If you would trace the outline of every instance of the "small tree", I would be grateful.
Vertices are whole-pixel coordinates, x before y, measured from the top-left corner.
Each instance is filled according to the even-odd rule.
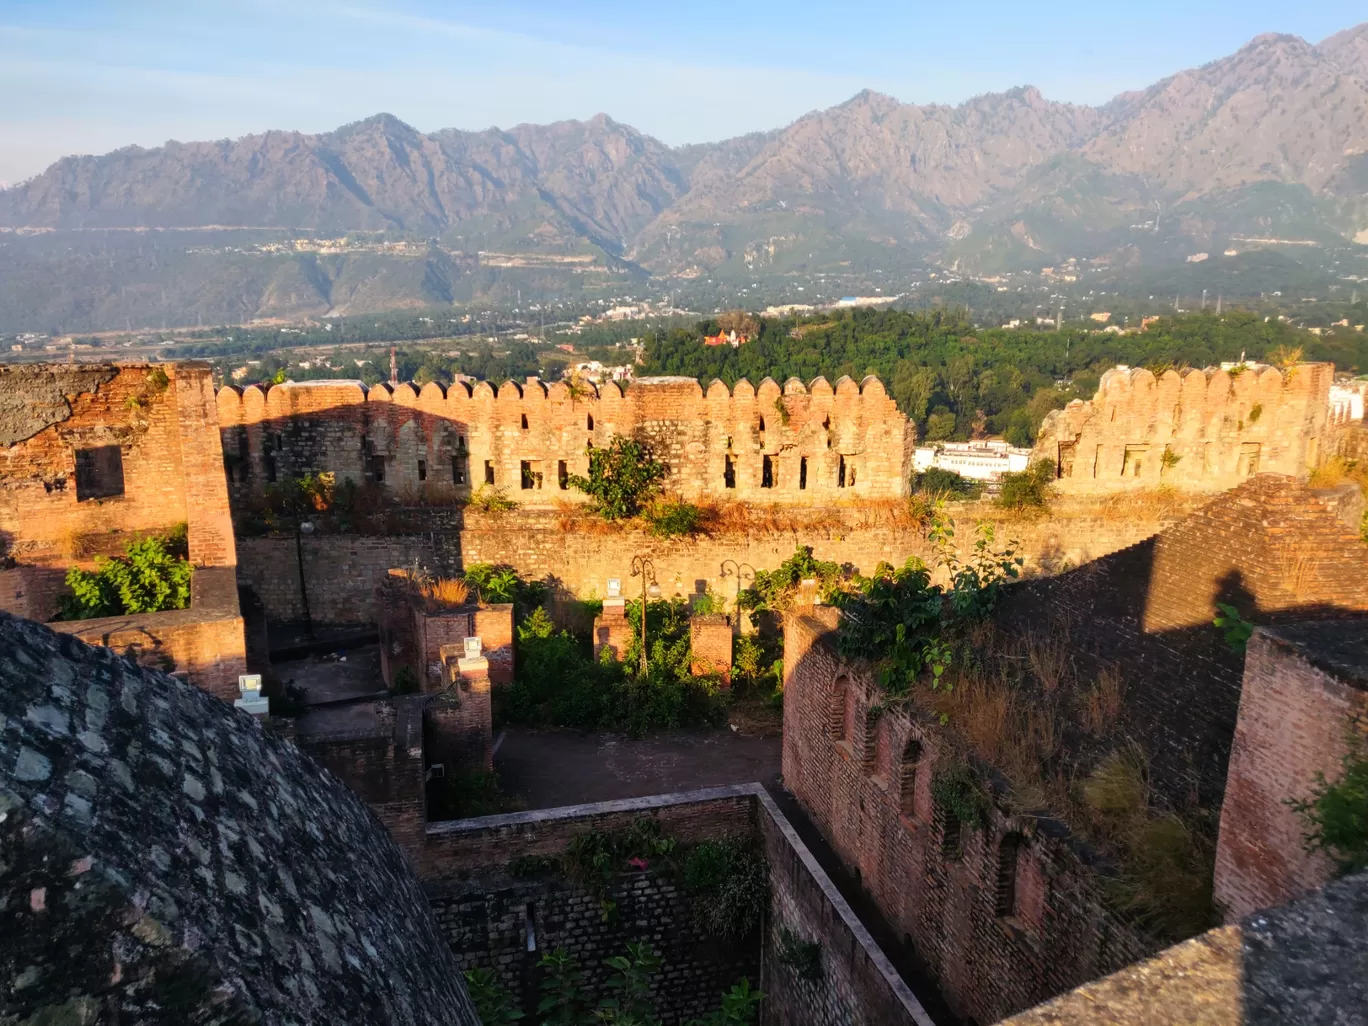
[[[62,599],[63,614],[66,619],[85,619],[134,613],[148,613],[187,608],[190,600],[190,584],[193,570],[184,553],[185,537],[179,533],[164,537],[150,536],[128,543],[124,556],[97,559],[94,572],[74,567],[67,572],[66,581],[73,594]]]
[[[631,518],[639,514],[647,501],[655,495],[667,471],[665,465],[656,460],[647,446],[633,439],[617,435],[606,449],[588,445],[589,468],[587,476],[570,475],[567,480],[571,486],[591,497],[593,507],[604,519],[613,521]]]

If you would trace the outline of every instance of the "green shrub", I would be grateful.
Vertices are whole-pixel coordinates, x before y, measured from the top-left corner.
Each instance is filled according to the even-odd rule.
[[[932,496],[970,500],[979,498],[985,486],[980,482],[968,479],[955,472],[936,467],[932,467],[925,471],[914,475],[911,483],[913,491]]]
[[[1303,801],[1290,801],[1289,805],[1302,816],[1307,825],[1306,843],[1309,850],[1326,852],[1338,862],[1341,872],[1348,873],[1368,868],[1368,758],[1357,744],[1343,757],[1341,777],[1334,783],[1330,784],[1322,773],[1317,772],[1311,798]]]
[[[1055,477],[1055,467],[1047,460],[1037,460],[1025,471],[1002,475],[1000,491],[995,501],[998,507],[1020,511],[1032,509],[1045,509],[1048,505],[1048,487]]]
[[[477,968],[465,971],[464,975],[468,992],[483,1026],[501,1026],[519,1021],[524,1018],[524,1013],[516,1008],[512,996],[502,984],[496,972],[488,968]]]
[[[704,513],[701,508],[693,504],[680,500],[670,500],[657,503],[648,508],[644,515],[652,535],[663,538],[681,537],[694,534],[702,527]]]
[[[130,614],[151,613],[188,607],[190,600],[193,569],[187,558],[184,536],[174,533],[164,536],[150,536],[128,543],[123,557],[97,558],[94,572],[74,567],[67,571],[66,582],[73,594],[61,598],[62,619],[84,619]]]
[[[516,501],[508,497],[502,490],[490,485],[481,485],[471,496],[468,502],[468,507],[479,512],[490,514],[497,514],[517,509],[519,505]]]
[[[427,798],[428,818],[433,821],[449,820],[491,815],[510,810],[515,803],[501,791],[496,774],[492,771],[476,770],[462,770],[448,765],[445,776],[433,778],[427,785]]]
[[[1217,603],[1218,615],[1213,618],[1213,625],[1222,630],[1225,643],[1236,653],[1244,653],[1254,628],[1252,623],[1244,619],[1237,608],[1229,604]]]
[[[817,580],[819,591],[827,597],[854,572],[834,562],[815,559],[812,546],[799,546],[792,555],[772,571],[755,571],[753,583],[738,595],[737,603],[738,609],[756,611],[781,611],[787,604],[788,600],[803,579]]]
[[[821,945],[816,941],[807,941],[787,927],[781,929],[781,940],[778,956],[780,962],[795,972],[800,978],[815,981],[822,978]]]
[[[758,1014],[758,1005],[765,999],[765,994],[751,988],[748,979],[744,977],[723,995],[721,1005],[705,1018],[692,1020],[687,1026],[749,1026],[755,1022]]]
[[[682,884],[691,901],[692,917],[696,926],[710,936],[724,940],[742,940],[759,927],[768,906],[768,865],[753,841],[738,839],[703,841],[689,849],[682,862]]]
[[[390,695],[399,696],[417,693],[419,689],[419,682],[412,668],[404,664],[395,672],[389,691]]]
[[[935,803],[949,812],[963,825],[975,829],[981,828],[985,823],[988,801],[982,783],[967,763],[958,762],[937,770],[933,776],[930,789],[931,795]]]
[[[589,462],[588,476],[570,475],[567,480],[571,486],[591,497],[593,510],[609,521],[628,519],[639,514],[648,500],[654,496],[667,472],[666,466],[655,459],[647,445],[625,436],[615,436],[607,448],[587,447]]]

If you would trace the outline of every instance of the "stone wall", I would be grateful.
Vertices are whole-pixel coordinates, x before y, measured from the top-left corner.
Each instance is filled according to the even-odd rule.
[[[1062,492],[1105,492],[1165,484],[1180,489],[1211,492],[1233,487],[1255,473],[1270,472],[1304,478],[1318,462],[1327,433],[1328,394],[1334,371],[1332,364],[1302,364],[1285,371],[1268,367],[1233,373],[1218,369],[1167,371],[1157,377],[1146,369],[1116,368],[1105,373],[1093,400],[1074,400],[1065,409],[1047,414],[1037,438],[1034,456],[1056,466]]]
[[[1035,817],[1007,815],[993,807],[982,830],[960,825],[932,799],[931,782],[942,758],[950,758],[935,730],[898,705],[886,706],[868,671],[843,664],[825,638],[836,623],[834,609],[785,618],[783,778],[844,864],[855,872],[894,929],[902,935],[955,1014],[987,1024],[1144,956],[1154,946],[1106,909],[1101,879],[1059,832]]]
[[[436,575],[458,574],[463,566],[479,562],[508,563],[529,579],[553,578],[566,592],[582,598],[605,597],[609,578],[620,578],[631,590],[630,563],[634,553],[651,557],[665,595],[684,597],[705,590],[732,603],[739,582],[729,559],[745,569],[774,569],[801,544],[812,545],[816,557],[851,564],[870,574],[881,560],[902,561],[912,555],[931,556],[922,528],[901,522],[895,509],[833,508],[808,527],[801,520],[786,530],[767,526],[762,509],[753,528],[667,541],[632,528],[587,529],[549,511],[517,510],[497,516],[438,509],[405,511],[422,531],[387,537],[318,533],[302,541],[305,576],[312,616],[320,622],[376,622],[374,590],[392,568],[419,564]],[[1137,542],[1180,520],[1196,503],[1168,498],[1130,508],[1095,498],[1063,498],[1053,505],[1050,515],[1032,519],[1013,518],[986,502],[950,505],[961,552],[969,552],[976,539],[974,525],[980,519],[994,524],[998,545],[1016,541],[1031,570],[1052,571],[1092,560]],[[294,538],[266,536],[239,539],[240,574],[252,584],[272,619],[294,619],[302,615]]]
[[[1258,910],[1285,903],[1327,883],[1335,874],[1334,862],[1324,854],[1305,849],[1306,822],[1285,802],[1309,797],[1318,772],[1332,782],[1340,777],[1350,737],[1368,738],[1368,620],[1350,620],[1259,628],[1250,640],[1246,657],[1239,711],[1232,747],[1216,857],[1215,896],[1230,922]]]
[[[8,1020],[27,1023],[314,1022],[350,1026],[475,1026],[478,1020],[418,883],[394,843],[354,794],[289,743],[266,732],[258,721],[184,683],[36,624],[0,613],[0,893],[10,896],[0,907],[0,1003]]]
[[[606,446],[614,435],[639,438],[669,467],[668,488],[690,498],[714,496],[812,505],[841,496],[899,496],[907,493],[915,431],[875,377],[859,383],[844,377],[834,387],[821,377],[806,385],[794,378],[781,387],[768,378],[755,387],[742,379],[732,390],[717,381],[705,391],[691,378],[639,378],[624,392],[612,382],[575,395],[566,383],[456,383],[444,391],[438,384],[365,387],[354,381],[288,383],[267,389],[226,387],[218,393],[218,417],[234,499],[258,498],[270,482],[315,471],[376,485],[389,497],[403,503],[452,500],[488,483],[531,505],[585,499],[565,484],[565,475],[587,473],[586,445]]]

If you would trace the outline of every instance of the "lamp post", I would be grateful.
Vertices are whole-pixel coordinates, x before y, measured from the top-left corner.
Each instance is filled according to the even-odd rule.
[[[315,526],[312,521],[301,519],[296,521],[296,550],[300,589],[300,594],[306,633],[311,641],[314,637],[314,633],[307,595],[302,548],[302,537],[313,533]]]
[[[641,628],[640,672],[644,675],[647,669],[647,597],[654,599],[660,598],[661,590],[655,579],[655,566],[649,558],[638,555],[631,559],[631,577],[642,577]]]
[[[741,619],[739,605],[739,596],[743,586],[743,581],[748,579],[753,582],[755,578],[755,568],[747,563],[741,563],[734,559],[729,558],[723,560],[720,569],[720,576],[724,578],[734,573],[737,578],[737,585],[734,603],[736,614],[735,621],[738,633],[740,631]],[[728,564],[735,568],[733,572],[728,570]]]

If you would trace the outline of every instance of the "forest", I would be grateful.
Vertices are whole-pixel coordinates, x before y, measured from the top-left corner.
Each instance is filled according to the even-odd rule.
[[[821,374],[834,384],[844,374],[858,380],[871,373],[881,378],[901,410],[917,423],[919,437],[928,440],[962,440],[985,432],[1024,446],[1030,444],[1045,413],[1075,398],[1092,398],[1103,371],[1118,364],[1160,369],[1209,366],[1242,358],[1262,361],[1279,349],[1285,355],[1300,348],[1303,359],[1334,362],[1339,370],[1361,373],[1368,369],[1368,335],[1349,326],[1318,335],[1245,311],[1191,314],[1159,319],[1140,332],[1119,333],[1067,326],[1059,332],[1030,329],[986,329],[973,327],[962,312],[953,310],[908,311],[856,309],[799,319],[765,320],[735,316],[705,321],[693,328],[645,334],[645,363],[638,374],[693,376],[705,385],[716,377],[730,386],[743,377],[755,385],[768,376],[781,383],[794,376],[806,383]],[[743,346],[702,346],[701,337],[740,324],[752,338]]]

